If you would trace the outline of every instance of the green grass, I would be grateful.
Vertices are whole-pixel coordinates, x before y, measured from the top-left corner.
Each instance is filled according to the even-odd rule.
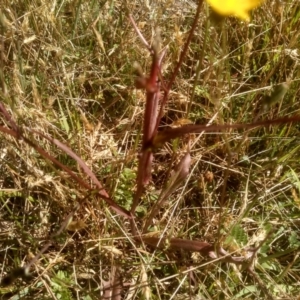
[[[151,248],[134,240],[128,220],[118,216],[98,197],[92,194],[72,219],[84,221],[85,227],[76,232],[66,230],[56,237],[54,243],[30,270],[30,274],[0,289],[2,299],[100,299],[111,292],[104,289],[112,278],[120,278],[122,299],[297,299],[299,294],[300,242],[299,123],[252,129],[194,135],[167,144],[156,151],[152,179],[137,209],[136,223],[139,231],[175,165],[186,149],[188,138],[191,144],[192,167],[187,180],[169,197],[152,223],[150,230],[154,236],[174,237],[217,243],[233,255],[246,257],[250,252],[247,248],[260,246],[252,273],[235,264],[214,262],[198,253]],[[134,87],[134,62],[138,62],[145,73],[149,72],[151,57],[135,32],[127,16],[130,12],[146,39],[152,43],[158,27],[161,31],[161,47],[167,47],[162,73],[166,81],[170,78],[190,29],[196,9],[193,1],[155,1],[149,6],[139,1],[48,1],[39,0],[13,1],[3,0],[0,5],[0,99],[17,123],[25,128],[25,135],[88,182],[86,176],[74,160],[50,142],[30,133],[26,128],[40,131],[68,145],[85,161],[114,200],[123,207],[130,209],[134,195],[145,100],[144,92]],[[270,95],[272,86],[288,81],[290,85],[285,97],[272,106],[261,118],[272,119],[299,114],[299,46],[300,6],[297,0],[289,0],[282,5],[269,1],[253,12],[250,25],[231,17],[226,19],[223,27],[213,26],[205,4],[187,55],[172,88],[162,121],[163,127],[181,119],[188,119],[196,124],[251,123],[260,111],[265,96]],[[64,172],[47,161],[28,145],[0,133],[0,236],[1,278],[28,262],[41,249],[86,192]]]

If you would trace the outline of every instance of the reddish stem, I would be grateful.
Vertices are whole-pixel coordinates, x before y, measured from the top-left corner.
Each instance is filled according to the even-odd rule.
[[[195,29],[196,29],[200,14],[202,5],[203,4],[203,0],[199,0],[197,8],[196,15],[195,15],[191,30],[190,29],[189,35],[182,51],[178,62],[174,70],[170,80],[164,93],[164,97],[163,97],[161,105],[159,114],[156,125],[156,129],[159,126],[161,118],[163,115],[163,110],[166,103],[168,99],[169,93],[178,73],[179,70],[187,53],[191,40],[194,34]]]

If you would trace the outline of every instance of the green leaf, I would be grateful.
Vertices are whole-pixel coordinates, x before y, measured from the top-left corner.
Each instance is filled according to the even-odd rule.
[[[236,225],[234,225],[231,232],[231,236],[235,239],[238,244],[242,245],[246,245],[248,241],[248,239],[247,235],[242,227],[238,224]]]

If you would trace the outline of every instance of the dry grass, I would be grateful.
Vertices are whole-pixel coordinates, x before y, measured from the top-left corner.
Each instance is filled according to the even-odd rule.
[[[297,124],[268,127],[247,131],[220,132],[190,136],[192,165],[188,180],[170,196],[152,223],[151,231],[154,236],[175,237],[218,243],[229,252],[241,257],[249,254],[248,246],[256,247],[272,229],[271,235],[258,251],[254,274],[232,264],[214,262],[196,253],[154,249],[137,244],[131,235],[129,221],[116,215],[93,193],[76,213],[68,230],[55,237],[55,241],[24,278],[0,289],[4,299],[102,299],[120,291],[123,299],[295,299],[299,294],[300,201],[299,128]],[[177,61],[194,17],[196,4],[191,1],[137,1],[96,1],[78,0],[54,1],[32,0],[13,1],[3,0],[0,5],[0,98],[19,125],[45,133],[66,144],[81,156],[119,205],[130,209],[134,193],[145,98],[144,93],[134,88],[134,61],[138,62],[146,73],[149,69],[151,56],[139,39],[127,17],[130,12],[149,43],[153,41],[159,27],[162,47],[168,47],[163,64],[163,77],[168,80]],[[217,124],[253,122],[259,114],[263,101],[273,85],[289,81],[290,85],[286,95],[260,117],[268,119],[299,114],[299,49],[300,7],[297,0],[290,0],[284,5],[271,0],[254,12],[251,24],[247,25],[233,18],[226,20],[224,27],[213,26],[205,4],[187,56],[174,84],[163,118],[162,126],[188,121],[198,124],[213,122]],[[25,143],[1,134],[0,193],[1,204],[0,221],[1,277],[29,261],[59,228],[66,217],[86,194],[68,175],[48,162]],[[142,223],[186,146],[184,139],[166,145],[155,153],[153,179],[137,209],[137,225],[142,231]],[[27,136],[84,179],[86,175],[68,155],[49,142],[27,132]],[[111,288],[110,281],[117,287]]]

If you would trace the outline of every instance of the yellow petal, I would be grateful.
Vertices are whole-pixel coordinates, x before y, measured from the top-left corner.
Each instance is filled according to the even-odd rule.
[[[206,0],[215,12],[221,15],[226,16],[234,15],[244,20],[249,21],[249,11],[253,9],[263,3],[266,0]]]

